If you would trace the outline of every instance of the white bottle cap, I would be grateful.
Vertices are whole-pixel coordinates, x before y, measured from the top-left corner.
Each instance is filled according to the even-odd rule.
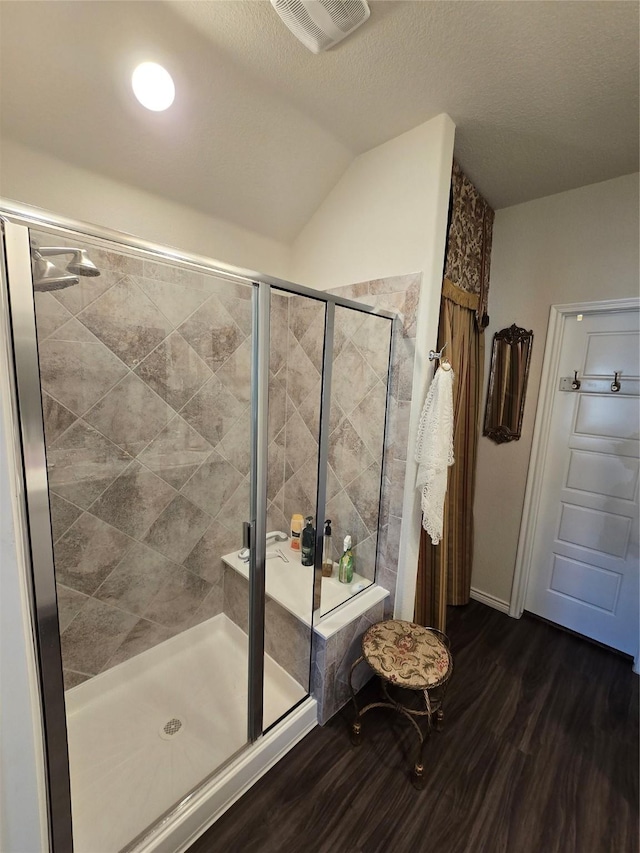
[[[350,535],[347,535],[344,540],[344,551],[351,549],[352,545],[352,540]]]

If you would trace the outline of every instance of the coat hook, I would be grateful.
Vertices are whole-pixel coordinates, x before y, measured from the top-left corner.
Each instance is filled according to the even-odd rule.
[[[581,386],[581,382],[577,377],[578,370],[574,370],[574,378],[572,383],[571,384],[571,388],[574,390],[578,390]]]
[[[430,361],[436,359],[440,360],[442,358],[442,354],[448,343],[445,343],[440,351],[441,352],[430,350],[428,356]]]
[[[619,379],[620,372],[614,372],[614,380],[611,384],[611,392],[619,392],[621,387]]]

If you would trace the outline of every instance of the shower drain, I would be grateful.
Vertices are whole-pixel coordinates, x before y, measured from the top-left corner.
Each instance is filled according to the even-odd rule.
[[[168,735],[173,735],[177,733],[182,727],[182,722],[178,719],[174,717],[166,723],[163,730]]]
[[[175,738],[182,730],[184,723],[180,718],[174,716],[167,721],[159,730],[159,734],[162,739],[169,740]]]

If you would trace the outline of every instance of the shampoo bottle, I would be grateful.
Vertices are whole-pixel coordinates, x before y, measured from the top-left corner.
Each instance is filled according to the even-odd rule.
[[[303,523],[303,516],[297,513],[292,515],[291,522],[291,531],[290,548],[296,551],[300,551],[301,547],[301,534]]]
[[[322,577],[331,577],[333,572],[332,543],[331,519],[327,519],[325,522],[323,546]]]
[[[339,569],[338,578],[341,583],[349,584],[353,581],[354,561],[351,536],[347,535],[344,540],[344,550],[339,563]]]
[[[304,566],[314,566],[315,544],[315,530],[313,526],[313,517],[309,516],[305,520],[305,526],[302,531],[301,544],[301,564]]]

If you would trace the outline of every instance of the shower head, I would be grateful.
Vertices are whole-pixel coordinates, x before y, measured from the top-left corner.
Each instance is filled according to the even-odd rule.
[[[52,290],[64,288],[79,283],[79,276],[88,277],[100,276],[100,271],[90,259],[86,250],[68,247],[39,247],[33,244],[32,251],[34,262],[34,289],[39,290]],[[73,256],[65,272],[46,259],[51,257],[69,254]]]
[[[100,271],[91,260],[85,250],[79,250],[75,252],[71,261],[67,266],[67,271],[75,275],[89,277],[100,276]]]
[[[33,277],[34,279],[34,290],[42,292],[62,289],[79,283],[79,277],[63,271],[50,261],[42,257],[38,251],[34,251]]]
[[[100,275],[100,271],[90,259],[86,250],[69,247],[41,247],[37,249],[43,258],[67,254],[73,255],[72,259],[67,266],[69,272],[76,275],[92,277]]]

